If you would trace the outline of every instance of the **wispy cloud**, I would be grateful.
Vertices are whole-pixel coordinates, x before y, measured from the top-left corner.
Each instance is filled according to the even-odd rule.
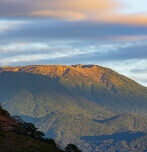
[[[26,21],[22,21],[10,20],[6,20],[2,19],[4,20],[0,20],[0,33],[7,31],[14,30],[14,29],[18,29],[18,27],[26,23],[24,22]]]
[[[8,53],[17,52],[17,54],[19,50],[19,52],[24,51],[30,51],[34,50],[35,51],[40,50],[44,50],[48,49],[48,46],[46,44],[42,43],[27,43],[23,42],[21,43],[13,43],[2,45],[0,45],[0,51],[1,55],[3,53]]]
[[[88,62],[95,62],[98,60],[103,62],[104,61],[109,61],[137,59],[143,59],[147,58],[147,51],[146,53],[147,46],[146,42],[141,41],[139,42],[129,42],[111,43],[103,44],[94,42],[92,43],[73,42],[69,42],[65,41],[64,44],[56,42],[56,44],[54,43],[49,42],[39,43],[35,42],[31,43],[16,43],[4,45],[0,45],[0,54],[1,64],[3,65],[9,61],[9,64],[15,62],[24,62],[25,60],[31,62],[39,60],[48,60],[49,63],[51,58],[55,60],[55,62],[57,58],[62,64],[62,59],[66,60],[65,61],[65,64],[70,62],[65,58],[70,58],[68,59],[75,62],[75,58],[78,62],[83,62],[84,60]]]
[[[29,15],[31,16],[38,17],[36,16],[43,17],[48,17],[52,18],[61,19],[69,21],[77,21],[81,20],[81,21],[86,19],[86,16],[83,14],[79,12],[75,12],[62,10],[61,11],[55,10],[57,11],[51,10],[42,10],[44,11],[40,11],[30,12]]]
[[[97,22],[106,23],[117,23],[130,24],[134,24],[147,25],[147,15],[146,13],[142,14],[134,14],[136,13],[130,14],[125,14],[124,11],[126,7],[127,9],[127,4],[117,0],[73,0],[42,0],[44,1],[36,0],[31,0],[27,1],[23,0],[19,1],[15,0],[1,0],[0,3],[0,16],[5,17],[36,17],[45,17],[49,18],[60,19],[68,21],[75,21],[84,20]]]
[[[94,41],[128,41],[147,40],[147,26],[141,26],[139,25],[131,26],[119,24],[108,24],[90,23],[86,21],[80,22],[66,22],[54,20],[42,19],[32,19],[31,21],[29,20],[25,20],[24,23],[20,20],[17,20],[17,24],[15,24],[14,28],[8,25],[14,24],[12,20],[8,20],[4,27],[6,26],[8,30],[4,29],[2,34],[0,33],[1,42],[2,41],[9,41],[9,39],[17,41],[23,41],[25,38],[28,41],[46,41],[47,39],[51,41],[51,39],[62,40],[73,40],[77,41],[81,40]],[[0,23],[4,22],[2,21],[0,20]]]

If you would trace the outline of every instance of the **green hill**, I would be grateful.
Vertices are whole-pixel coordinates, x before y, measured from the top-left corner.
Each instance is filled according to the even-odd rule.
[[[4,67],[0,68],[0,101],[5,109],[6,109],[13,115],[21,115],[26,121],[34,123],[41,130],[45,132],[46,136],[54,139],[61,140],[63,144],[74,143],[81,147],[85,151],[93,151],[99,147],[103,147],[99,150],[106,150],[118,149],[117,145],[121,144],[120,148],[125,147],[132,147],[133,143],[136,143],[142,139],[146,138],[147,115],[146,111],[147,107],[147,88],[140,85],[132,80],[121,75],[110,69],[94,65],[74,65],[72,66],[37,66],[15,67]],[[104,143],[98,143],[97,139],[91,142],[86,138],[92,137],[96,137],[101,139],[100,136],[111,136],[115,137],[116,133],[125,133],[129,136],[132,132],[136,135],[140,134],[128,143],[125,139],[121,139],[114,143],[113,139],[107,139],[108,145]],[[140,146],[143,152],[143,146]],[[110,147],[111,144],[112,149]]]

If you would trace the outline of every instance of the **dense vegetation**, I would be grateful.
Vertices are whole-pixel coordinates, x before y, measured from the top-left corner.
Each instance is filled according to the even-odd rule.
[[[65,148],[64,150],[59,147],[53,139],[49,139],[44,137],[44,133],[38,130],[33,124],[25,122],[19,117],[17,116],[14,117],[10,117],[10,115],[8,112],[4,110],[0,107],[0,151],[3,152],[81,152],[81,151],[76,145],[72,144],[68,144]]]
[[[20,115],[25,121],[33,123],[42,131],[45,132],[46,137],[53,138],[62,141],[63,144],[74,143],[84,150],[88,152],[98,148],[102,151],[118,149],[124,149],[129,146],[128,151],[134,149],[139,152],[143,151],[145,148],[143,143],[146,139],[147,125],[146,113],[147,105],[147,88],[142,86],[131,80],[109,69],[97,66],[75,65],[73,66],[38,66],[16,67],[5,67],[0,69],[0,101],[5,109],[6,109],[13,115]],[[112,139],[108,139],[103,142],[96,141],[101,137],[115,135],[115,133],[127,133],[132,132],[137,135],[139,132],[143,133],[128,142],[124,139],[116,140]],[[90,137],[95,137],[93,141],[85,140]],[[135,143],[140,143],[137,148]]]
[[[82,137],[82,139],[87,141],[88,143],[92,145],[91,151],[96,152],[146,152],[147,148],[147,135],[141,132],[119,132],[121,133],[116,133],[111,135],[95,136],[86,137]]]

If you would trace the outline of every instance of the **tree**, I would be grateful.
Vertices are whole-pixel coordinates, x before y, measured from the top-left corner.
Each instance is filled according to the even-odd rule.
[[[39,139],[40,140],[44,140],[44,136],[45,136],[43,132],[39,131],[38,132],[38,128],[36,128],[34,124],[25,122],[23,120],[20,116],[14,116],[12,117],[13,119],[14,120],[25,130],[26,134],[32,137],[33,138]]]
[[[40,140],[45,138],[43,137],[45,136],[43,132],[37,130],[39,129],[35,127],[36,126],[31,123],[24,122],[22,125],[22,127],[26,130],[27,134],[33,138],[40,139]]]
[[[22,124],[24,123],[23,119],[19,116],[16,115],[11,118],[17,122],[17,123],[21,125]]]
[[[67,152],[82,152],[76,145],[72,144],[68,144],[65,149]]]

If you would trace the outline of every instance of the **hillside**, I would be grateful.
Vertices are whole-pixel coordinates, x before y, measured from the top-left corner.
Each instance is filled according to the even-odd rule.
[[[45,83],[41,81],[47,81],[51,85],[45,88],[52,89],[53,86],[58,93],[62,90],[69,95],[73,96],[74,93],[75,95],[91,101],[102,106],[116,110],[117,109],[127,112],[129,111],[142,112],[140,113],[146,112],[147,104],[146,100],[147,98],[147,88],[142,86],[138,84],[132,80],[125,77],[117,73],[110,69],[94,65],[74,65],[72,66],[37,66],[15,67],[5,67],[0,69],[1,76],[1,80],[3,83],[8,79],[7,74],[9,76],[7,72],[14,72],[13,76],[16,74],[17,79],[21,79],[21,74],[33,74],[31,79],[36,79],[42,76],[44,76],[38,84],[32,83],[27,84],[30,85],[36,85],[41,89],[43,83]],[[19,82],[14,76],[11,83],[15,82],[20,85],[15,87],[21,87]],[[24,84],[28,80],[24,80]],[[35,78],[33,77],[35,73]],[[2,85],[7,85],[6,83]],[[24,87],[29,87],[28,85]],[[23,77],[26,78],[27,76]]]
[[[65,152],[57,147],[57,145],[53,143],[53,141],[51,139],[47,142],[44,142],[48,140],[46,139],[44,140],[33,138],[29,135],[25,134],[27,133],[25,129],[17,122],[12,118],[8,112],[4,110],[0,107],[0,151],[3,152],[9,152],[7,151],[14,152],[50,152]],[[49,141],[52,141],[52,144],[51,142],[50,142]]]
[[[132,80],[121,75],[110,69],[94,65],[74,65],[72,66],[37,66],[15,67],[4,67],[0,68],[0,101],[5,109],[6,109],[13,115],[21,115],[25,121],[34,123],[41,130],[45,132],[46,136],[54,139],[61,140],[63,144],[74,143],[81,147],[85,152],[94,151],[99,148],[99,150],[104,151],[108,150],[113,151],[119,149],[130,150],[140,152],[145,149],[146,130],[147,122],[146,116],[147,102],[147,88],[140,85]],[[118,134],[124,134],[131,138],[130,140],[118,138]],[[103,137],[109,137],[103,143]],[[140,147],[135,147],[138,142]]]

